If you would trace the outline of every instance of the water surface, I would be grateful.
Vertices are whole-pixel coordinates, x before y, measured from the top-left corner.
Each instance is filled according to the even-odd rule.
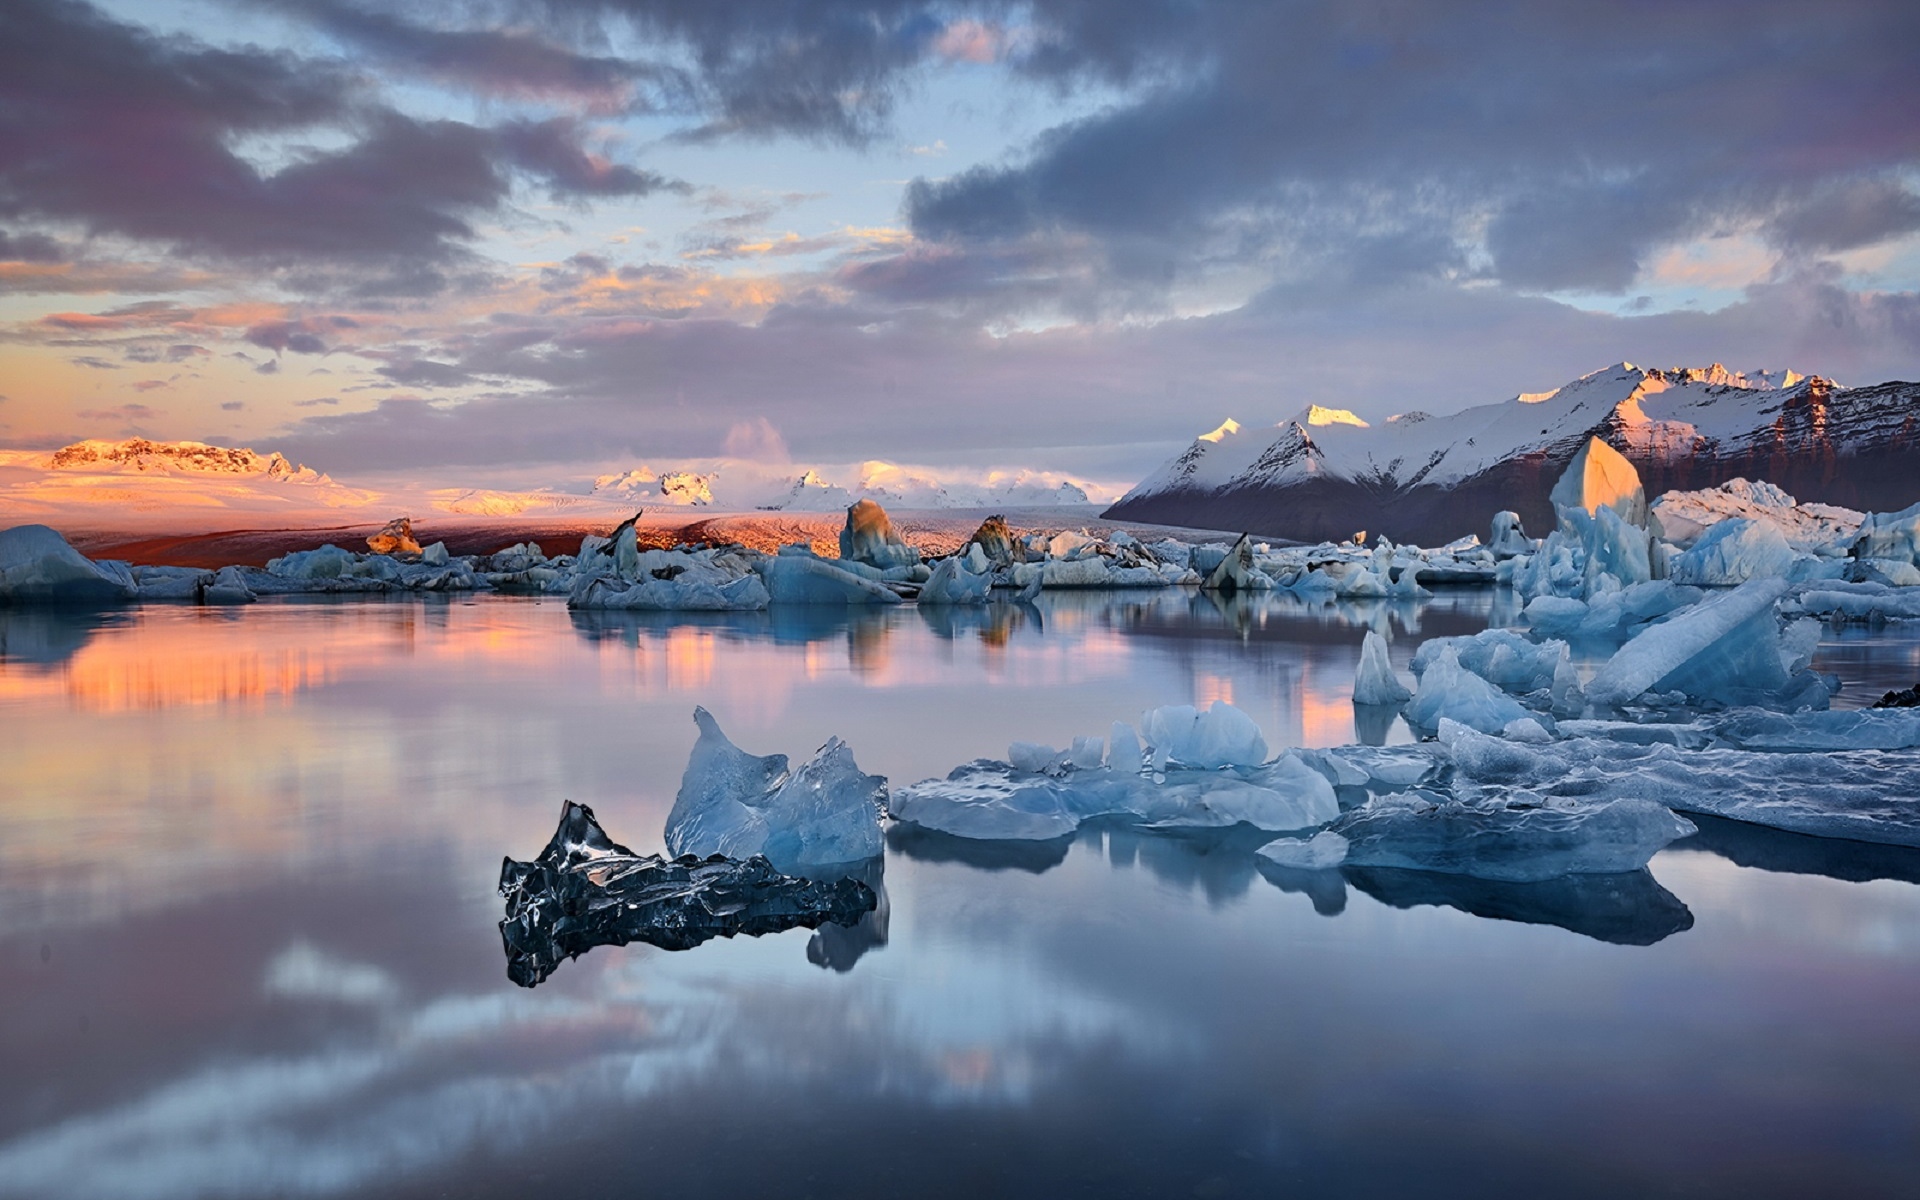
[[[1044,596],[1039,606],[950,614],[574,615],[557,602],[503,599],[271,602],[233,611],[157,606],[95,617],[0,613],[0,1146],[0,1195],[89,1197],[519,1195],[1068,1195],[1909,1194],[1920,1162],[1920,856],[1708,822],[1637,877],[1506,887],[1408,872],[1262,873],[1244,837],[1167,838],[1108,828],[1022,853],[893,830],[884,872],[885,920],[864,929],[717,942],[677,955],[639,946],[595,950],[531,992],[507,983],[498,936],[500,858],[531,858],[550,834],[562,797],[590,803],[616,839],[654,851],[704,704],[746,750],[803,755],[838,734],[866,769],[909,783],[1026,739],[1062,744],[1159,704],[1230,699],[1279,745],[1407,738],[1404,725],[1356,731],[1349,690],[1364,628],[1389,632],[1401,667],[1421,639],[1511,619],[1496,593],[1456,591],[1423,606],[1226,605],[1178,591]],[[1842,703],[1914,682],[1920,639],[1887,629],[1833,636],[1819,664],[1854,681]]]

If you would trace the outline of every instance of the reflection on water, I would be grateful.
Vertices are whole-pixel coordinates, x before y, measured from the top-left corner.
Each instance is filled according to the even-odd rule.
[[[559,603],[491,598],[262,604],[218,615],[182,605],[75,617],[0,612],[0,1105],[0,1196],[751,1194],[915,1195],[1640,1194],[1680,1180],[1703,1194],[1897,1194],[1920,1168],[1920,1105],[1906,1065],[1920,1060],[1920,890],[1909,854],[1762,833],[1714,820],[1633,876],[1509,886],[1394,871],[1280,872],[1232,832],[1181,837],[1094,826],[1058,843],[1004,846],[890,829],[882,904],[858,925],[710,943],[682,955],[637,945],[594,951],[529,993],[501,977],[499,859],[542,844],[561,797],[588,804],[641,853],[658,841],[704,703],[743,744],[812,745],[844,736],[865,769],[913,782],[1023,739],[1061,744],[1157,705],[1231,696],[1278,744],[1408,737],[1348,702],[1362,632],[1381,628],[1401,670],[1420,640],[1501,619],[1491,592],[1442,593],[1430,604],[1305,605],[1286,597],[1215,598],[1173,592],[1046,594],[1031,608],[758,614],[569,614]],[[1914,643],[1887,632],[1822,649],[1878,671],[1911,671]]]

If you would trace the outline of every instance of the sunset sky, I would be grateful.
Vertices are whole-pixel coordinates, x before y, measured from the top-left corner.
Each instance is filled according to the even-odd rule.
[[[1414,407],[1438,412],[1550,387],[1616,361],[1790,368],[1863,384],[1920,373],[1920,4],[1888,3],[1263,3],[1171,0],[920,3],[909,0],[439,0],[401,5],[338,0],[9,0],[0,7],[0,447],[139,435],[277,449],[320,470],[562,479],[613,466],[723,455],[770,463],[885,459],[951,469],[1034,468],[1124,484],[1224,417],[1272,423],[1316,402],[1374,418]]]

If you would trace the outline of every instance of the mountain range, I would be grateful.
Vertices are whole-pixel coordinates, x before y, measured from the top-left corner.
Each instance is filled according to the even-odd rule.
[[[1412,410],[1373,424],[1348,411],[1314,406],[1274,427],[1250,429],[1228,419],[1143,479],[1103,514],[1107,518],[1249,531],[1307,541],[1345,538],[1360,530],[1432,546],[1472,532],[1484,537],[1493,512],[1515,510],[1529,530],[1542,531],[1554,522],[1548,492],[1574,454],[1592,437],[1600,437],[1634,462],[1650,499],[1664,491],[1706,488],[1736,477],[1771,482],[1800,498],[1871,511],[1894,511],[1920,500],[1919,385],[1902,381],[1848,389],[1823,378],[1787,372],[1732,373],[1723,366],[1659,369],[1622,362],[1554,389],[1438,416]]]

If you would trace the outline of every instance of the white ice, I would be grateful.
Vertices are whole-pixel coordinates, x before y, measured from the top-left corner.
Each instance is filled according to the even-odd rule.
[[[846,605],[899,603],[902,597],[882,583],[861,576],[827,561],[809,556],[783,554],[760,560],[756,565],[773,604],[786,605]]]
[[[1787,663],[1782,663],[1782,645],[1773,606],[1788,591],[1788,581],[1778,578],[1756,579],[1681,611],[1663,623],[1648,627],[1623,646],[1595,674],[1586,687],[1587,699],[1602,706],[1617,706],[1629,703],[1648,691],[1681,691],[1694,698],[1727,702],[1781,690],[1791,681]]]
[[[1425,668],[1413,697],[1404,710],[1405,719],[1417,726],[1433,730],[1444,717],[1484,732],[1497,732],[1513,721],[1531,716],[1530,712],[1486,680],[1462,666],[1456,648],[1449,644],[1442,646]]]
[[[665,828],[665,844],[673,855],[744,857],[762,853],[781,871],[792,874],[853,863],[879,855],[884,849],[878,819],[887,801],[885,779],[860,773],[848,747],[835,737],[797,770],[789,771],[786,755],[754,756],[733,745],[705,708],[696,708],[694,718],[700,731]]]
[[[23,525],[0,531],[0,604],[67,604],[82,605],[119,602],[137,598],[138,586],[126,563],[94,562],[76,550],[56,531],[44,525]]]
[[[1687,549],[1673,558],[1668,575],[1675,583],[1708,586],[1732,586],[1758,577],[1788,577],[1801,556],[1790,546],[1778,526],[1768,521],[1732,517],[1712,525]]]
[[[1184,704],[1153,709],[1142,716],[1141,735],[1153,748],[1154,769],[1164,771],[1171,763],[1205,770],[1229,766],[1256,766],[1266,760],[1268,747],[1256,723],[1241,710],[1218,699],[1205,712]]]
[[[1322,870],[1337,867],[1345,860],[1349,846],[1347,839],[1330,831],[1321,831],[1309,839],[1281,838],[1260,847],[1255,854],[1281,867],[1306,870]]]
[[[1353,697],[1354,703],[1397,705],[1409,700],[1412,694],[1394,673],[1389,655],[1387,642],[1377,631],[1368,630],[1363,640],[1359,664],[1356,670]]]

